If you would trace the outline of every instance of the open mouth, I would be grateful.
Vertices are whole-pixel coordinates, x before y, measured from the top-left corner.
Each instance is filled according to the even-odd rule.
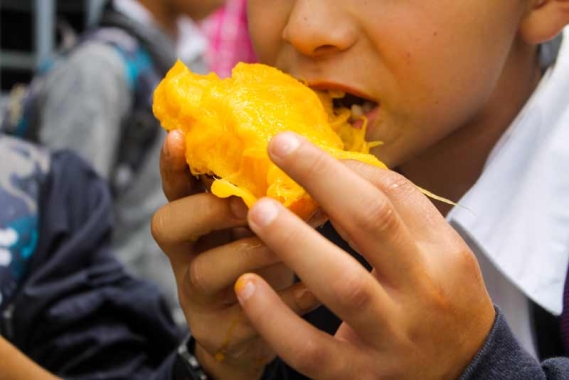
[[[332,90],[328,92],[333,101],[333,107],[337,114],[346,109],[350,111],[349,123],[353,123],[366,117],[378,106],[378,103],[356,95],[336,90]]]
[[[337,85],[326,83],[312,83],[311,88],[318,94],[326,112],[328,113],[330,126],[340,135],[344,143],[345,150],[356,151],[364,153],[369,153],[370,149],[382,144],[382,141],[372,141],[366,139],[368,124],[374,125],[379,116],[380,103],[371,99],[363,93]]]

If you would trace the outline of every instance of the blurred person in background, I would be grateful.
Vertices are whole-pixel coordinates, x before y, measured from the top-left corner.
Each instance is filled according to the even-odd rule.
[[[25,135],[53,149],[69,148],[91,163],[98,174],[108,181],[114,198],[114,214],[116,226],[113,232],[113,242],[119,256],[135,273],[156,281],[166,293],[172,307],[177,308],[177,297],[174,282],[168,262],[149,234],[151,216],[159,206],[165,203],[157,164],[164,134],[152,112],[152,100],[154,88],[177,59],[181,59],[194,71],[204,73],[209,71],[203,58],[208,42],[195,24],[224,4],[224,0],[110,0],[105,3],[99,25],[81,35],[75,45],[55,58],[46,73],[34,79],[29,103],[19,120],[19,125],[25,129]]]
[[[0,379],[53,379],[59,376],[69,379],[139,379],[150,380],[191,379],[184,360],[178,353],[179,347],[185,349],[184,332],[174,322],[164,297],[155,284],[132,276],[117,259],[111,245],[112,217],[112,201],[106,181],[102,180],[86,162],[73,152],[49,150],[0,132],[0,212]]]
[[[204,21],[202,25],[202,29],[209,40],[208,48],[206,52],[206,60],[211,70],[215,72],[221,77],[230,77],[232,68],[239,62],[253,63],[257,61],[251,42],[247,24],[247,0],[228,0],[224,6],[219,9]]]

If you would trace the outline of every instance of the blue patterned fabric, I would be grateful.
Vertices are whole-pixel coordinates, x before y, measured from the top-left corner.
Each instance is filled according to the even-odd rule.
[[[105,379],[146,380],[172,380],[176,366],[176,347],[185,335],[173,321],[164,298],[154,284],[132,277],[115,257],[110,240],[112,231],[111,198],[107,185],[86,162],[70,151],[49,152],[23,141],[0,134],[0,293],[2,298],[0,306],[0,334],[35,362],[60,377],[71,380]]]
[[[13,138],[0,135],[0,151],[4,153],[0,163],[0,224],[0,312],[4,309],[18,289],[21,282],[27,273],[28,265],[38,243],[38,201],[41,185],[45,178],[50,167],[49,156],[43,150]]]

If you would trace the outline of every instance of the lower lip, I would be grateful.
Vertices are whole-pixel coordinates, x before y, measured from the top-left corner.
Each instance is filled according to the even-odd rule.
[[[364,115],[365,119],[368,119],[367,120],[367,126],[368,126],[375,121],[379,112],[379,105],[372,110]],[[360,118],[352,123],[351,124],[353,128],[359,129],[363,128],[364,124],[364,119]]]

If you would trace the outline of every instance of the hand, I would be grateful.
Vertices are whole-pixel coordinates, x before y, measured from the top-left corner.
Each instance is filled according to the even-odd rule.
[[[240,302],[253,326],[286,362],[309,377],[327,379],[345,379],[357,377],[361,379],[447,379],[458,378],[481,347],[494,321],[495,311],[487,293],[475,257],[468,247],[430,202],[407,180],[397,173],[354,162],[341,163],[292,133],[283,133],[272,140],[268,150],[272,160],[307,190],[322,207],[344,239],[372,265],[373,270],[370,274],[356,260],[321,236],[278,203],[270,199],[259,200],[249,212],[249,225],[259,238],[286,264],[295,271],[308,288],[343,321],[335,336],[329,336],[305,322],[289,309],[263,280],[254,274],[244,274],[234,286]]]
[[[284,303],[297,313],[301,314],[315,307],[318,302],[302,283],[293,285],[293,273],[269,249],[250,233],[247,227],[247,208],[239,198],[220,199],[204,191],[202,184],[190,175],[184,156],[184,137],[179,131],[169,133],[165,142],[160,164],[164,191],[170,202],[155,214],[152,224],[153,236],[170,260],[177,281],[179,300],[190,329],[197,342],[196,352],[202,366],[215,378],[252,379],[260,376],[265,365],[273,359],[275,354],[250,325],[233,292],[233,285],[238,277],[245,272],[254,271],[276,290]]]

